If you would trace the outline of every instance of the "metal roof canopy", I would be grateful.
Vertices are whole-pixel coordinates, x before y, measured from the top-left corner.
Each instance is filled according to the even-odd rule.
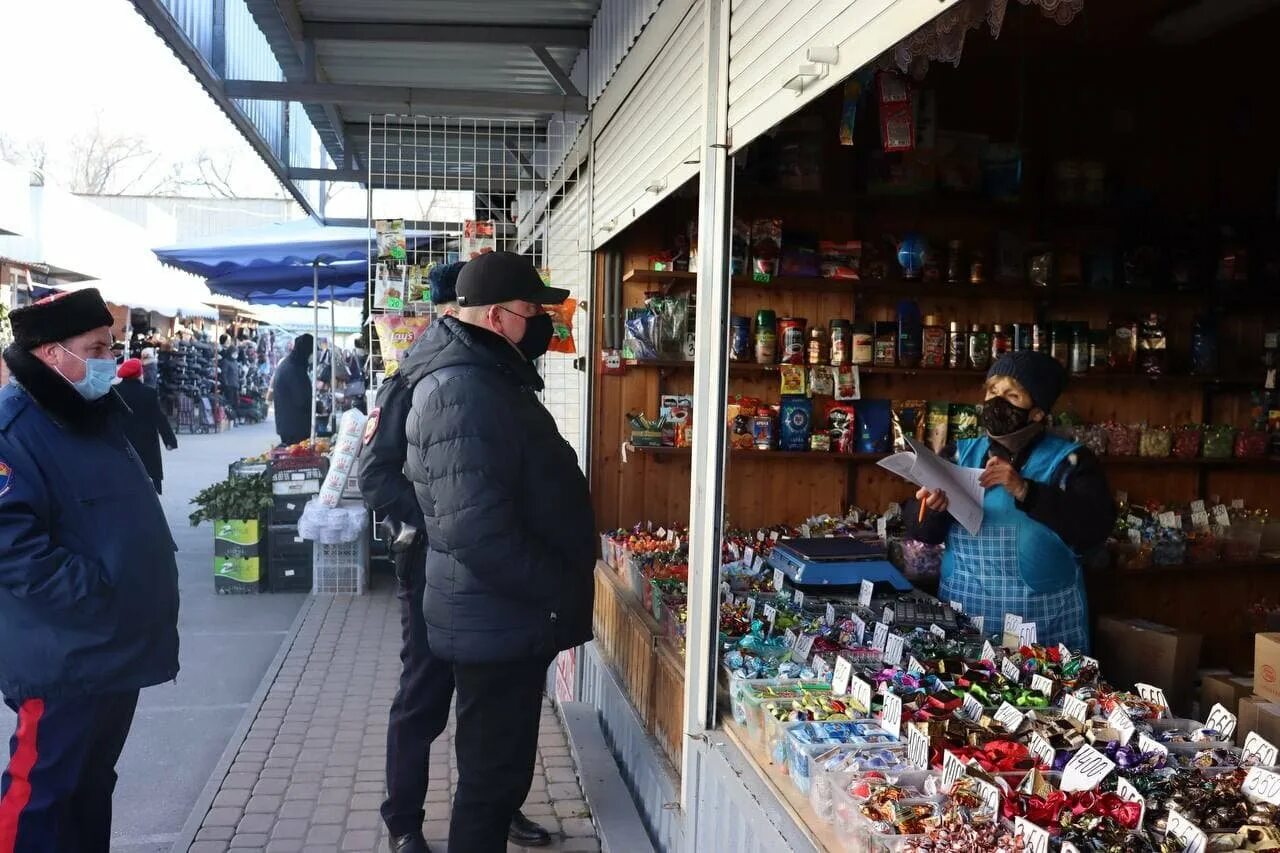
[[[533,119],[543,124],[549,117],[586,114],[589,104],[571,75],[588,46],[590,27],[602,0],[485,0],[479,19],[477,3],[457,0],[216,0],[207,4],[213,34],[210,57],[195,47],[175,18],[174,8],[205,5],[168,0],[132,0],[137,8],[201,82],[276,174],[313,216],[320,216],[298,185],[302,181],[354,181],[368,185],[370,173],[386,172],[387,161],[378,151],[369,152],[369,117],[392,113]],[[294,101],[302,104],[335,168],[282,160],[245,116],[237,101]],[[283,80],[230,79],[224,21],[228,2],[242,2],[262,32],[283,74]],[[496,171],[513,186],[548,177],[531,175],[518,156],[528,134],[504,150],[475,151],[465,144],[447,144],[450,164],[462,167],[459,174],[436,174],[429,169],[417,175],[419,188],[439,183],[439,189],[468,189],[468,156],[485,175]],[[399,158],[395,164],[437,162],[443,158]]]

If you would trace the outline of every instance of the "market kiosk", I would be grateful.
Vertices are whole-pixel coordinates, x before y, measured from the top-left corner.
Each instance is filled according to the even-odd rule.
[[[1276,226],[1276,122],[1261,61],[1280,29],[1276,13],[1189,19],[1150,2],[1090,7],[1069,3],[951,5],[951,27],[929,26],[878,54],[846,80],[824,79],[837,60],[820,49],[787,87],[800,109],[772,127],[758,126],[759,108],[720,104],[708,120],[700,175],[648,207],[594,223],[608,232],[596,255],[590,474],[603,545],[596,586],[595,642],[578,653],[579,698],[600,706],[603,725],[656,843],[667,850],[896,849],[902,844],[859,824],[857,799],[813,799],[813,731],[787,739],[785,724],[820,723],[831,711],[802,680],[836,681],[848,717],[875,717],[902,741],[926,736],[929,766],[940,767],[949,750],[1014,740],[1049,768],[1117,739],[1225,765],[1250,731],[1274,742],[1279,735],[1252,697],[1206,702],[1196,683],[1253,673],[1255,649],[1268,655],[1280,594],[1274,369],[1280,344],[1280,241]],[[1048,351],[1072,374],[1054,427],[1103,459],[1121,519],[1105,553],[1088,555],[1087,570],[1094,651],[1039,649],[1014,621],[1001,626],[889,620],[937,602],[879,587],[828,596],[774,575],[768,553],[791,538],[836,535],[880,542],[921,590],[936,589],[938,552],[901,541],[896,510],[913,488],[876,464],[910,437],[942,447],[975,431],[979,386],[992,357],[1013,348]],[[971,708],[953,679],[956,656],[983,660],[999,690]],[[901,688],[906,671],[949,684],[948,700]],[[786,660],[775,702],[753,677],[779,678],[778,665],[743,664],[754,656]],[[1190,808],[1192,828],[1214,834],[1227,828]],[[951,699],[973,719],[950,731]],[[732,23],[727,41],[765,36]],[[1170,715],[1204,723],[1174,734]],[[1171,828],[1169,818],[1143,825],[1154,838]],[[859,684],[890,688],[858,701]],[[1253,740],[1252,761],[1276,759]],[[1280,698],[1255,680],[1263,705]],[[880,738],[875,726],[849,737]],[[1196,836],[1174,820],[1177,838]]]

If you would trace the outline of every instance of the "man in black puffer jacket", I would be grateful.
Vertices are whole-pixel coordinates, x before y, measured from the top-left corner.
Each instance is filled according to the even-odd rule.
[[[563,302],[568,291],[545,287],[527,258],[508,253],[489,253],[467,263],[458,279],[459,317],[441,319],[415,344],[415,357],[422,365],[408,422],[409,453],[406,467],[423,511],[427,544],[425,614],[431,651],[453,664],[457,696],[456,746],[459,776],[450,829],[449,850],[476,853],[505,851],[508,825],[528,793],[534,770],[542,693],[548,667],[555,654],[591,639],[595,526],[587,485],[574,453],[535,394],[544,386],[532,362],[547,351],[553,326],[541,306]]]

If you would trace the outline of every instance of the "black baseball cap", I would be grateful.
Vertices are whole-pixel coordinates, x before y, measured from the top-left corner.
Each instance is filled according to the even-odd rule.
[[[457,277],[457,300],[459,305],[465,307],[487,306],[518,300],[544,305],[563,303],[569,295],[568,289],[547,287],[529,257],[509,252],[490,252],[467,262]]]

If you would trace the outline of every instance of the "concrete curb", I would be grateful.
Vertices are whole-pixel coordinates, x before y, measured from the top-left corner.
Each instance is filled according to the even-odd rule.
[[[315,596],[308,596],[306,602],[301,606],[278,651],[265,672],[241,719],[178,835],[171,849],[172,853],[186,853],[193,843],[229,769],[233,763],[256,718],[308,615],[318,600]]]
[[[582,702],[568,702],[558,705],[583,793],[589,806],[603,853],[653,853],[655,848],[645,828],[631,794],[622,777],[612,753],[605,741],[597,708]]]

